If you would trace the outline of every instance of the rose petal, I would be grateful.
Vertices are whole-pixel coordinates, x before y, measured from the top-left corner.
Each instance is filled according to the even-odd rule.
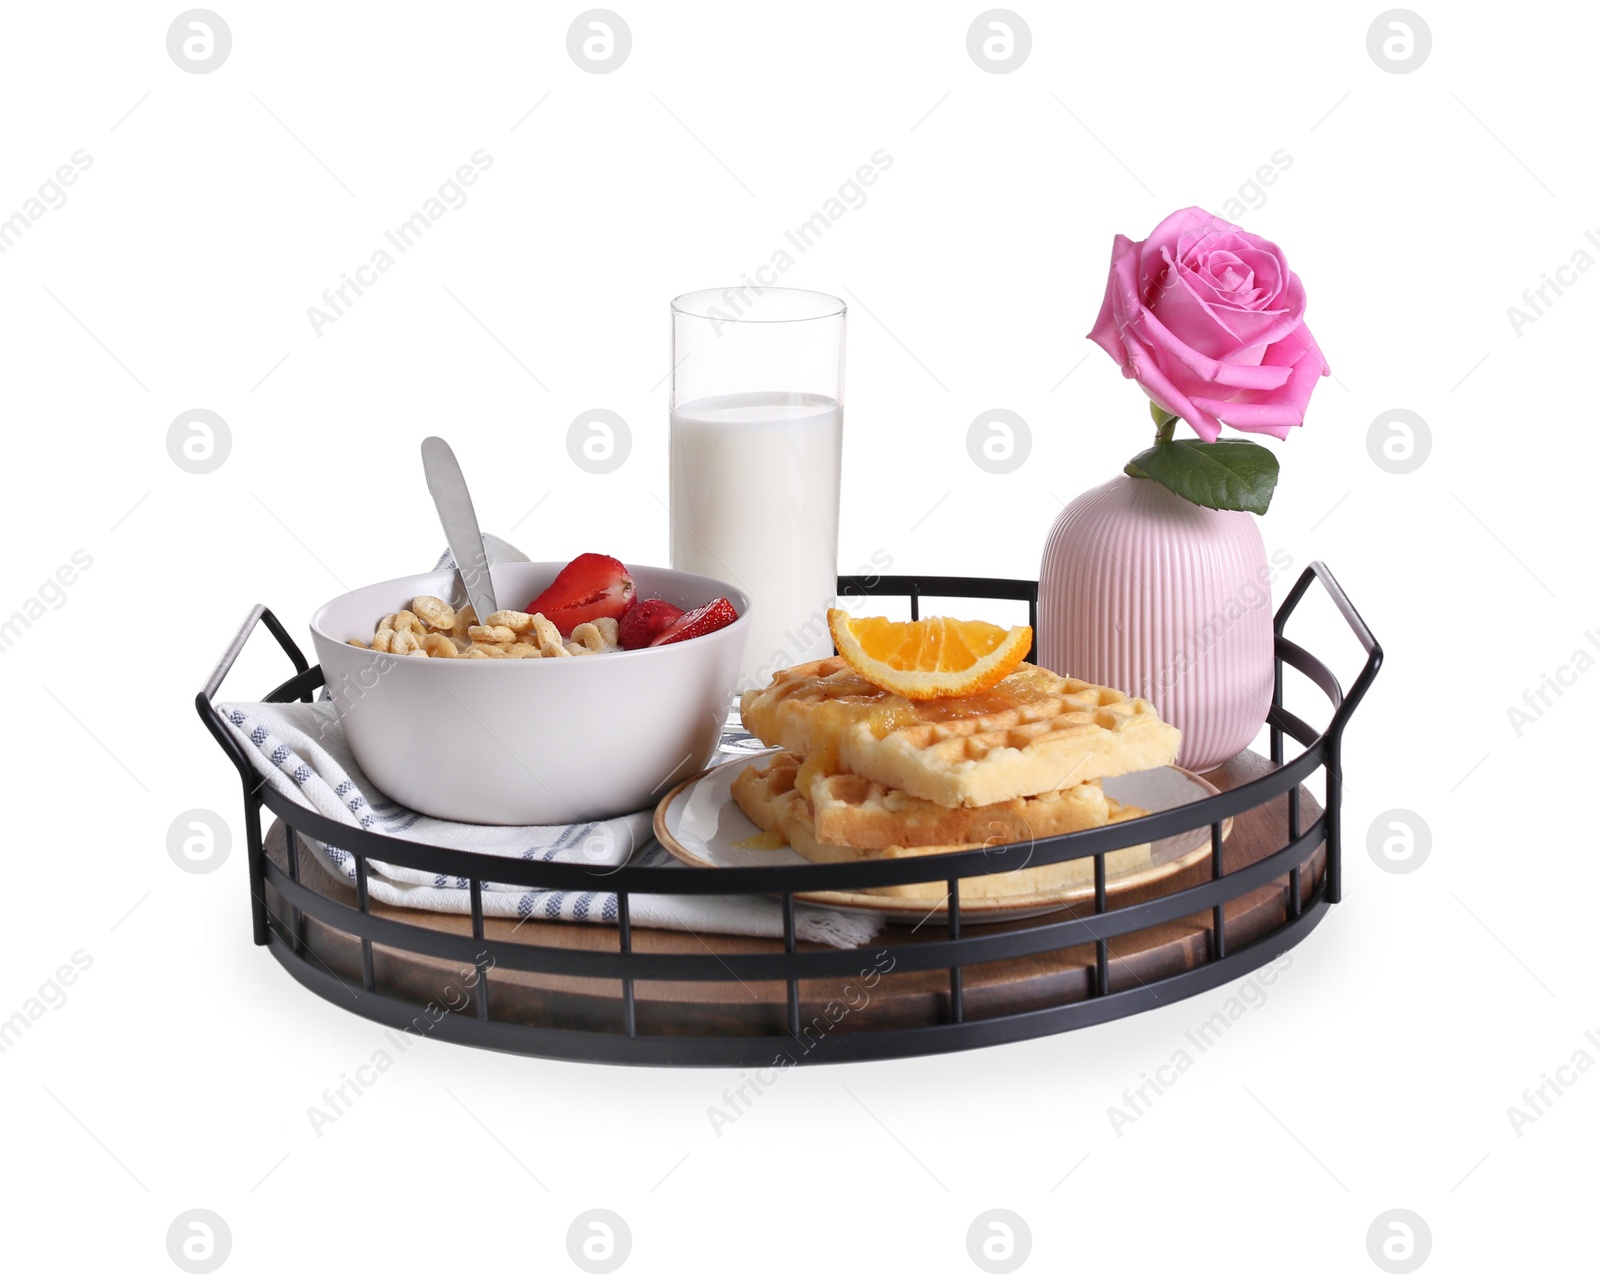
[[[1280,301],[1275,307],[1252,310],[1237,309],[1221,303],[1212,309],[1219,322],[1239,337],[1241,347],[1263,347],[1287,338],[1299,328],[1305,309],[1305,296],[1302,284],[1295,274],[1289,272],[1287,286]],[[1220,359],[1250,363],[1238,352],[1221,352],[1214,354]]]
[[[1184,385],[1189,375],[1204,383],[1240,389],[1269,390],[1281,387],[1288,378],[1288,367],[1265,364],[1265,357],[1272,349],[1263,350],[1261,363],[1252,364],[1218,361],[1191,347],[1166,328],[1160,319],[1151,314],[1146,320],[1148,345],[1160,356],[1169,359],[1162,363],[1177,384]],[[1181,370],[1175,369],[1172,363],[1177,363]]]
[[[1255,284],[1263,293],[1265,303],[1269,306],[1277,306],[1288,274],[1287,269],[1279,256],[1267,248],[1247,245],[1238,250],[1239,258],[1248,266],[1253,276]]]
[[[1162,221],[1145,241],[1132,244],[1138,255],[1136,279],[1143,299],[1148,301],[1156,283],[1166,269],[1165,254],[1170,252],[1173,259],[1179,262],[1187,261],[1194,246],[1205,239],[1223,232],[1235,232],[1240,230],[1197,206],[1174,212]]]
[[[1192,282],[1210,291],[1218,301],[1234,303],[1243,306],[1246,298],[1261,295],[1255,284],[1253,268],[1234,251],[1220,250],[1205,254],[1187,274]]]
[[[1128,355],[1122,332],[1130,316],[1137,316],[1141,310],[1134,278],[1137,266],[1137,246],[1119,233],[1114,241],[1106,292],[1096,322],[1087,337],[1101,346],[1125,371],[1128,364]]]
[[[1236,398],[1223,401],[1199,395],[1192,399],[1196,407],[1219,418],[1229,426],[1247,432],[1259,432],[1285,439],[1290,428],[1303,423],[1305,411],[1317,380],[1330,372],[1323,356],[1307,328],[1302,325],[1294,335],[1269,349],[1265,360],[1288,363],[1289,377],[1281,388],[1271,392],[1243,392]]]
[[[1215,294],[1198,283],[1192,271],[1174,266],[1155,296],[1146,301],[1151,314],[1160,318],[1168,331],[1182,334],[1188,346],[1213,357],[1222,357],[1241,346],[1241,336],[1220,317],[1206,297]]]
[[[1200,408],[1171,381],[1163,370],[1153,362],[1148,350],[1132,349],[1130,367],[1124,368],[1124,375],[1137,381],[1147,397],[1169,412],[1178,415],[1205,441],[1214,441],[1220,433],[1221,424],[1214,414]]]
[[[1291,331],[1298,320],[1281,313],[1260,313],[1219,301],[1207,302],[1205,295],[1211,292],[1198,285],[1195,273],[1184,271],[1175,276],[1172,287],[1163,290],[1152,311],[1176,334],[1182,335],[1189,346],[1214,359],[1256,365],[1260,359],[1245,355],[1250,348],[1264,348],[1267,343]]]

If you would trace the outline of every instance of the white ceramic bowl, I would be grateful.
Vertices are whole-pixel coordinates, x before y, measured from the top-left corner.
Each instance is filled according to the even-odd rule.
[[[663,598],[687,610],[724,595],[740,613],[737,622],[701,638],[635,651],[565,658],[473,660],[382,655],[347,644],[350,637],[370,638],[378,620],[424,594],[452,598],[454,572],[440,571],[396,579],[346,593],[321,607],[310,621],[315,649],[356,761],[378,790],[411,809],[442,818],[486,824],[559,824],[609,817],[647,808],[673,785],[707,766],[737,687],[748,627],[749,596],[712,578],[663,568],[632,567],[638,596]],[[494,566],[490,575],[501,607],[520,610],[553,581],[563,564],[526,562]]]

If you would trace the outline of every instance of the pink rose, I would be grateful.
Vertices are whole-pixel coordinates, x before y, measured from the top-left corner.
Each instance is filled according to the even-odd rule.
[[[1330,371],[1304,322],[1305,294],[1299,278],[1289,270],[1277,246],[1197,207],[1170,214],[1142,243],[1116,236],[1106,293],[1098,319],[1088,337],[1105,349],[1157,405],[1182,418],[1206,441],[1215,441],[1223,425],[1285,438],[1290,427],[1301,424],[1316,380]]]

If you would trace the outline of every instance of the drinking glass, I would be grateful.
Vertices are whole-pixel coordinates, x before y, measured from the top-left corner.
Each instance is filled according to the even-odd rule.
[[[673,567],[732,581],[750,594],[752,620],[744,661],[744,686],[766,685],[774,671],[832,652],[825,612],[836,596],[842,435],[845,304],[832,296],[799,289],[745,286],[685,294],[672,301],[673,337],[670,462],[671,558]]]

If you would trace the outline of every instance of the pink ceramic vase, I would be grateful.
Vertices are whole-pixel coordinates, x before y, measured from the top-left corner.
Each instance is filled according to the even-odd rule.
[[[1261,729],[1270,707],[1273,684],[1272,568],[1254,518],[1248,513],[1198,507],[1154,481],[1121,475],[1067,503],[1049,535],[1040,572],[1038,635],[1039,662],[1052,670],[1146,697],[1183,733],[1179,764],[1196,771],[1210,771],[1249,745]]]

